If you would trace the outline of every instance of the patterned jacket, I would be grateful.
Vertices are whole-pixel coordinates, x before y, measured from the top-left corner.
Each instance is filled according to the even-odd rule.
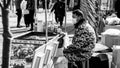
[[[72,62],[77,61],[83,61],[87,59],[91,58],[92,54],[92,49],[94,48],[96,40],[95,42],[95,40],[96,38],[94,30],[86,21],[82,20],[83,21],[80,21],[76,24],[75,25],[75,33],[72,41],[72,45],[68,46],[67,49],[64,50],[64,54],[66,58],[68,58],[69,61],[74,61]],[[82,22],[82,24],[80,23]]]

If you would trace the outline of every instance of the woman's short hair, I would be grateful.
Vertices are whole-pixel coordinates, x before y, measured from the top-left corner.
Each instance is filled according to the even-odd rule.
[[[84,17],[84,15],[82,11],[78,9],[76,10],[75,10],[71,13],[73,14],[77,14],[75,15],[80,16]]]

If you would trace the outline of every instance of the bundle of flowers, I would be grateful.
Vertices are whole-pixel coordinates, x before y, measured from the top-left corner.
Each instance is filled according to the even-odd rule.
[[[17,47],[15,46],[13,46],[13,53],[14,53],[13,57],[16,57],[16,59],[20,59],[33,58],[33,52],[35,48],[34,46],[30,46],[26,47],[22,45],[21,45]]]
[[[52,33],[56,33],[58,28],[58,25],[50,21],[49,20],[48,25],[47,29],[48,27],[48,32]],[[46,24],[44,24],[43,30],[45,33],[46,28]]]
[[[24,68],[26,67],[22,64],[15,64],[14,63],[13,68]]]

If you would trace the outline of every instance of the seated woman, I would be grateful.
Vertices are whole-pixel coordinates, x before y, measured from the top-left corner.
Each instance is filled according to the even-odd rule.
[[[92,55],[92,49],[95,47],[96,37],[94,29],[89,25],[88,21],[85,20],[83,12],[78,9],[76,10],[74,10],[73,13],[73,17],[75,20],[76,21],[72,23],[74,23],[75,31],[72,42],[71,46],[70,44],[66,49],[65,48],[63,52],[65,57],[68,59],[69,63],[72,62],[73,66],[77,66],[74,68],[82,68],[80,64],[84,61],[86,61],[90,59]]]

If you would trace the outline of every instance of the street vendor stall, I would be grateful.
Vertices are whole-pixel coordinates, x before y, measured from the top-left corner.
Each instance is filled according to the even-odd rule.
[[[13,38],[11,43],[10,50],[10,68],[20,68],[18,67],[24,68],[31,67],[31,65],[33,58],[33,54],[35,49],[42,46],[42,45],[46,43],[45,33],[39,32],[30,32],[28,33],[23,35]],[[51,40],[54,36],[55,38],[56,34],[48,33],[48,40]]]
[[[25,34],[17,36],[18,37],[13,37],[11,41],[10,49],[9,64],[9,68],[31,68],[33,64],[33,59],[35,56],[41,55],[42,58],[45,58],[44,62],[45,60],[44,64],[47,64],[48,63],[48,59],[49,56],[48,55],[51,54],[52,57],[53,54],[52,49],[55,53],[54,49],[47,47],[46,45],[49,45],[47,44],[51,42],[48,40],[56,41],[59,39],[53,40],[52,39],[57,36],[57,32],[56,34],[58,28],[55,27],[53,30],[53,32],[49,30],[53,27],[49,27],[49,23],[47,19],[47,3],[45,3],[45,23],[43,24],[42,25],[43,21],[37,19],[36,14],[38,9],[37,8],[37,0],[35,0],[35,14],[34,16],[35,20],[33,32],[29,32]],[[38,51],[40,49],[36,49],[41,47],[45,45],[45,50],[46,50],[45,53],[40,53],[42,52]],[[34,64],[39,63],[40,60],[41,62],[41,59],[39,58],[37,58],[38,62],[34,62],[36,63]],[[65,26],[66,26],[66,17],[65,19]],[[35,52],[37,52],[37,55],[35,55],[34,51]],[[34,68],[36,68],[36,67],[38,68],[35,64],[35,66]],[[65,27],[65,31],[66,31],[66,27]],[[44,1],[47,2],[47,0]],[[65,1],[66,3],[68,2],[66,1]],[[58,45],[58,44],[59,43],[55,44]],[[66,7],[65,9],[67,10]],[[47,56],[48,56],[47,58],[46,56]],[[40,68],[42,67],[38,67]],[[49,68],[48,66],[47,68]],[[38,28],[39,27],[41,28]],[[52,52],[49,52],[50,51]]]

